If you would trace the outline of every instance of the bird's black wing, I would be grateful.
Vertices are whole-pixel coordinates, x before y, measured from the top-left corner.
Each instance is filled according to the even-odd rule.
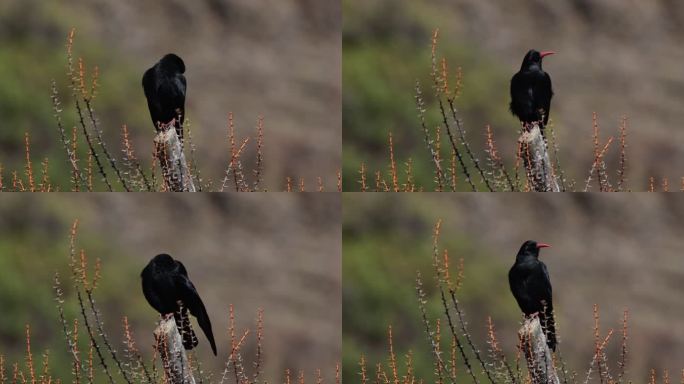
[[[154,67],[152,67],[145,71],[145,72],[142,79],[142,84],[144,91],[145,96],[149,99],[152,95],[155,87],[154,70]]]
[[[544,122],[543,120],[544,127],[548,124],[548,120],[550,115],[550,111],[551,99],[553,95],[552,85],[550,76],[544,71],[540,79],[540,83],[536,92],[538,96],[539,103],[539,107],[544,110]]]
[[[158,97],[162,113],[161,120],[165,124],[175,118],[177,120],[175,126],[178,135],[181,140],[183,136],[181,126],[182,120],[184,117],[184,109],[185,99],[186,83],[182,74],[176,74],[169,76],[164,76],[158,87],[159,98]]]
[[[535,305],[534,311],[541,312],[545,305],[549,305],[551,303],[552,291],[551,285],[548,273],[544,264],[539,262],[530,272],[525,281],[525,290],[530,296]]]
[[[553,314],[552,291],[549,275],[545,265],[541,262],[530,264],[515,264],[509,273],[509,282],[511,290],[522,311],[527,315],[537,313],[541,324],[547,338],[547,343],[549,347],[555,351],[556,341],[555,330],[555,326]]]
[[[536,264],[522,263],[514,265],[509,274],[509,281],[511,290],[522,311],[527,315],[530,315],[541,310],[539,289],[544,289],[537,272],[539,267]]]
[[[147,101],[151,119],[157,129],[157,123],[162,121],[161,110],[161,106],[158,99],[158,87],[155,67],[151,67],[143,74],[142,84]]]
[[[186,95],[187,85],[187,81],[184,75],[183,74],[179,74],[178,77],[177,77],[180,84],[179,89],[181,90],[182,98],[183,98],[182,103],[184,104],[185,99]]]
[[[184,93],[181,88],[182,84],[180,81],[174,78],[170,79],[166,78],[164,81],[160,82],[158,91],[159,95],[160,103],[165,115],[165,119],[164,123],[168,123],[172,118],[176,117],[176,109],[181,108],[184,102]]]
[[[188,274],[186,269],[182,263],[181,261],[175,260],[176,265],[178,269],[177,273],[178,272],[181,275],[187,278],[188,278]]]
[[[540,292],[542,297],[539,298],[543,304],[542,310],[540,313],[540,319],[542,326],[545,331],[548,346],[555,352],[557,340],[556,342],[555,322],[553,310],[552,291],[549,274],[546,265],[540,262],[541,266],[542,277],[541,281],[543,281],[544,289]]]
[[[210,320],[205,307],[194,286],[191,281],[187,277],[187,273],[184,274],[179,274],[177,278],[176,284],[180,294],[183,304],[189,309],[190,313],[196,317],[201,328],[210,342],[213,353],[217,355],[216,347]],[[183,273],[185,270],[183,266]]]
[[[519,306],[523,312],[527,313],[526,304],[529,300],[526,296],[525,283],[525,279],[521,275],[520,268],[516,263],[509,272],[509,283],[510,289]]]
[[[176,122],[176,128],[178,136],[182,141],[183,137],[183,127],[185,111],[185,102],[187,86],[187,82],[185,76],[182,74],[177,74],[176,79],[177,92],[176,97],[175,104],[176,102],[179,117],[179,121]]]
[[[519,72],[512,77],[510,87],[511,101],[509,106],[511,113],[518,117],[522,122],[529,122],[531,118],[530,116],[533,112],[534,108],[532,104],[532,97],[529,91],[531,91],[523,73]]]
[[[549,276],[548,270],[545,264],[546,263],[540,262],[542,269],[543,274],[545,278],[546,283],[548,286],[548,288],[547,288],[549,296],[552,294],[552,287],[550,281],[550,274]]]
[[[176,75],[163,84],[164,90],[163,92],[166,97],[164,98],[165,106],[174,113],[176,109],[184,109],[185,97],[187,84],[185,78],[182,74],[176,74]]]
[[[163,312],[164,305],[155,288],[152,281],[150,281],[152,278],[146,270],[144,270],[142,276],[142,288],[144,296],[150,305],[156,310],[161,313]]]

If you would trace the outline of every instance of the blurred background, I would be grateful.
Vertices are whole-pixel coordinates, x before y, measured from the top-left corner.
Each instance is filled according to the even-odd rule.
[[[243,346],[245,367],[251,373],[256,349],[255,326],[258,309],[264,310],[264,380],[281,383],[286,369],[305,372],[311,382],[319,368],[327,382],[334,380],[336,364],[340,362],[341,340],[341,216],[340,197],[334,194],[317,194],[304,197],[285,195],[267,198],[262,194],[233,196],[205,194],[183,199],[159,194],[76,196],[61,194],[39,198],[13,195],[0,199],[0,354],[4,354],[7,370],[16,362],[24,368],[25,348],[24,325],[29,324],[32,329],[31,347],[37,363],[46,349],[50,350],[51,373],[65,380],[70,376],[70,363],[52,288],[54,273],[59,271],[65,292],[67,319],[81,317],[70,280],[69,261],[69,232],[74,219],[80,219],[77,244],[85,250],[93,266],[97,257],[102,259],[102,284],[94,294],[110,338],[118,352],[123,350],[122,317],[128,316],[136,342],[147,362],[152,358],[153,332],[159,317],[142,296],[139,273],[155,254],[166,252],[183,262],[207,309],[212,323],[219,355],[214,357],[207,341],[193,319],[200,343],[195,352],[205,372],[219,378],[230,353],[228,330],[230,304],[234,305],[238,335],[249,327],[251,331]]]
[[[595,303],[599,308],[602,337],[611,328],[615,330],[607,351],[611,373],[616,375],[623,310],[629,308],[629,328],[627,378],[636,382],[648,380],[648,370],[654,368],[660,380],[665,369],[672,373],[680,372],[684,358],[684,330],[679,325],[684,312],[681,283],[684,278],[684,260],[681,256],[684,202],[675,196],[635,194],[612,196],[574,194],[531,196],[516,194],[478,196],[429,194],[389,196],[346,194],[343,199],[343,362],[345,378],[359,379],[359,358],[365,354],[370,372],[375,372],[374,364],[388,362],[387,326],[393,326],[395,354],[402,361],[409,349],[413,351],[416,371],[419,377],[429,381],[433,374],[432,358],[419,311],[415,290],[416,271],[422,272],[430,318],[444,317],[432,268],[432,244],[433,228],[439,218],[443,219],[440,246],[448,250],[454,274],[460,257],[464,259],[465,278],[459,297],[473,339],[481,351],[486,351],[487,316],[491,316],[502,348],[509,358],[514,358],[521,313],[509,289],[507,274],[522,243],[529,239],[550,243],[553,247],[542,250],[541,257],[548,267],[552,282],[560,351],[570,372],[578,372],[578,380],[583,381],[594,352],[592,309]],[[461,366],[459,375],[468,375]]]
[[[284,189],[286,176],[303,177],[312,185],[320,175],[328,189],[334,189],[341,160],[341,4],[335,0],[264,1],[257,3],[248,0],[164,1],[67,0],[57,3],[38,0],[7,0],[0,2],[0,76],[3,80],[0,96],[0,114],[2,121],[0,132],[0,158],[5,170],[23,170],[25,132],[29,132],[33,143],[32,156],[36,163],[49,156],[53,176],[68,186],[68,168],[53,114],[51,99],[51,79],[55,80],[60,91],[66,130],[77,124],[66,71],[66,36],[72,27],[76,28],[74,56],[83,58],[90,74],[94,65],[100,68],[100,88],[95,107],[111,151],[119,155],[122,124],[128,124],[138,157],[149,168],[154,132],[141,84],[142,74],[168,52],[175,52],[185,60],[187,83],[186,116],[190,121],[197,159],[205,179],[221,177],[230,159],[227,137],[227,115],[233,111],[238,138],[254,136],[258,116],[265,118],[265,185],[272,189]],[[242,157],[247,168],[255,161],[253,137]]]
[[[412,157],[418,184],[433,189],[429,152],[424,145],[414,100],[416,80],[420,80],[428,107],[427,121],[431,130],[442,122],[432,92],[430,46],[433,29],[440,28],[438,53],[447,58],[451,71],[450,86],[454,84],[457,65],[463,68],[463,92],[455,104],[460,110],[471,144],[484,159],[485,125],[491,125],[500,152],[509,167],[515,155],[519,123],[508,111],[510,77],[518,70],[528,49],[554,50],[558,53],[544,60],[544,69],[551,75],[555,92],[550,115],[560,146],[560,160],[569,177],[578,180],[586,179],[592,162],[592,112],[598,112],[603,144],[609,136],[616,136],[622,115],[628,116],[628,186],[634,190],[647,190],[649,177],[679,179],[684,162],[684,131],[679,128],[684,117],[684,72],[680,64],[684,58],[684,3],[668,0],[643,1],[579,0],[552,2],[525,0],[512,2],[488,0],[381,0],[375,1],[343,0],[343,74],[344,190],[359,190],[359,165],[364,161],[369,171],[386,171],[389,163],[387,132],[394,133],[395,153],[400,164]],[[618,161],[616,141],[606,158],[610,175],[614,179]]]

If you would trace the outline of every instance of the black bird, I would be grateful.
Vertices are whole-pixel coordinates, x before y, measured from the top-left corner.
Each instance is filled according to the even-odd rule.
[[[546,264],[539,260],[539,253],[541,248],[550,247],[550,245],[529,240],[523,244],[517,254],[515,262],[508,275],[510,288],[519,306],[527,318],[534,314],[538,314],[543,329],[547,338],[547,345],[555,352],[556,346],[556,338],[552,299],[552,289]]]
[[[551,79],[549,75],[542,70],[542,61],[543,57],[556,53],[552,51],[545,51],[539,52],[535,50],[529,50],[524,58],[520,70],[511,78],[510,91],[511,95],[510,110],[513,115],[517,116],[526,127],[531,123],[536,122],[543,123],[539,126],[542,132],[548,122],[550,111],[551,99],[553,95]]]
[[[184,265],[167,254],[161,254],[154,257],[143,270],[141,274],[143,293],[149,304],[163,316],[173,314],[177,326],[183,335],[183,345],[186,350],[191,350],[198,344],[197,337],[192,329],[187,311],[196,317],[201,328],[210,342],[214,355],[217,354],[211,323],[203,303],[193,284],[189,279]]]
[[[157,129],[164,129],[172,125],[175,127],[179,139],[183,140],[183,130],[182,126],[184,118],[184,111],[187,83],[184,75],[185,67],[183,60],[175,54],[167,54],[158,62],[146,71],[142,80],[143,89],[148,102],[148,106],[153,123]]]

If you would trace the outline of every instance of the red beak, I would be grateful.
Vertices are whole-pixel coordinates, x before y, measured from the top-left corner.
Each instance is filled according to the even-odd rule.
[[[555,54],[555,52],[553,51],[544,51],[540,52],[540,57],[543,58],[546,56]]]
[[[542,248],[551,247],[551,245],[544,243],[537,243],[537,248]]]

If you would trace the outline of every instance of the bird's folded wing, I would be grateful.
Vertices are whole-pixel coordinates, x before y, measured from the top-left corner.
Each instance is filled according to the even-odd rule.
[[[210,320],[205,307],[196,289],[190,280],[185,276],[178,276],[177,287],[182,288],[180,289],[181,295],[181,299],[192,315],[196,317],[201,328],[207,337],[216,356],[216,347]]]

